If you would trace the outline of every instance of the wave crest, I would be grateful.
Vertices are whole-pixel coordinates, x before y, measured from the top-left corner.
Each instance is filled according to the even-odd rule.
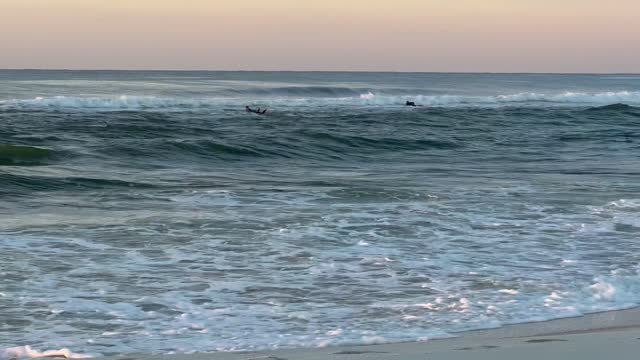
[[[27,146],[14,145],[0,144],[0,165],[37,165],[41,164],[50,157],[51,153],[50,150],[42,148]]]
[[[603,106],[615,104],[640,105],[640,91],[603,92],[598,93],[565,92],[554,94],[532,93],[521,93],[486,96],[438,95],[394,95],[380,94],[369,91],[358,95],[339,97],[332,96],[335,92],[331,90],[314,91],[307,89],[301,98],[301,91],[288,92],[254,98],[245,96],[239,97],[210,97],[206,98],[182,97],[167,97],[128,95],[120,95],[95,97],[59,96],[24,99],[0,100],[0,110],[25,109],[131,110],[199,110],[216,108],[237,107],[252,104],[274,108],[309,107],[342,106],[346,107],[371,106],[402,106],[408,99],[426,107],[524,107],[557,106]]]

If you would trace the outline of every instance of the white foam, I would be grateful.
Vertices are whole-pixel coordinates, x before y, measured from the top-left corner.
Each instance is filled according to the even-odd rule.
[[[515,295],[519,294],[519,292],[518,290],[510,289],[502,289],[498,291],[500,293],[510,295]]]
[[[363,336],[362,339],[362,343],[366,345],[375,345],[388,343],[386,338],[379,336]]]
[[[429,310],[437,310],[438,308],[438,306],[432,303],[424,303],[422,304],[415,304],[416,307],[418,307]]]
[[[33,349],[29,345],[25,346],[8,348],[0,352],[0,359],[7,359],[5,360],[14,359],[37,358],[57,358],[78,359],[91,358],[92,356],[84,354],[74,353],[68,349],[52,350],[43,351],[43,352]]]
[[[369,100],[373,99],[376,96],[373,93],[369,92],[368,93],[360,95],[360,99]]]
[[[119,332],[104,332],[100,335],[107,337],[114,336],[118,336],[122,334]]]
[[[525,105],[531,106],[536,105],[594,105],[594,106],[618,103],[635,104],[640,104],[640,92],[634,91],[590,93],[574,92],[567,91],[553,94],[537,93],[521,93],[490,96],[467,96],[451,95],[429,96],[422,95],[410,96],[395,96],[375,95],[370,93],[361,95],[360,99],[372,104],[385,105],[402,104],[405,99],[410,98],[417,103],[426,106],[439,106],[443,107],[460,106],[502,106]]]
[[[17,108],[51,108],[76,109],[126,110],[130,109],[135,110],[151,109],[184,108],[196,108],[216,105],[220,104],[220,100],[212,99],[168,98],[149,96],[115,95],[113,96],[91,97],[65,96],[39,97],[31,99],[16,99],[0,101],[0,107]]]
[[[407,99],[428,107],[491,107],[516,106],[599,106],[617,103],[623,103],[631,105],[640,105],[640,91],[631,91],[588,93],[567,91],[555,93],[521,93],[486,96],[438,95],[388,95],[369,92],[353,97],[316,97],[296,98],[284,96],[275,96],[259,99],[261,106],[272,108],[307,107],[332,105],[349,107],[366,106],[394,106],[403,105]],[[18,99],[0,100],[0,108],[76,109],[99,110],[151,110],[155,109],[172,110],[185,110],[237,108],[249,103],[253,103],[253,99],[233,97],[204,97],[200,98],[184,97],[163,97],[139,95],[113,95],[96,97],[64,96],[37,97],[30,99]]]
[[[606,208],[612,208],[625,209],[634,210],[636,209],[640,210],[640,200],[634,199],[622,199],[608,203],[605,207]]]
[[[491,262],[492,257],[516,252],[522,242],[492,242],[493,237],[503,241],[506,229],[485,229],[477,233],[467,233],[465,241],[477,241],[484,246],[496,248],[489,256],[479,252],[474,263],[457,261],[470,255],[445,242],[433,251],[414,251],[415,247],[402,248],[408,240],[423,244],[429,233],[418,230],[398,239],[379,230],[378,238],[371,231],[393,223],[414,224],[428,211],[434,223],[454,226],[472,217],[454,213],[447,203],[412,203],[396,214],[387,209],[401,209],[392,204],[375,204],[344,213],[336,212],[301,223],[293,222],[286,212],[258,211],[244,214],[241,220],[260,224],[265,213],[271,214],[269,226],[246,234],[251,245],[243,248],[242,260],[259,270],[260,276],[218,277],[210,280],[208,266],[223,273],[237,264],[228,251],[216,251],[226,238],[215,233],[178,247],[158,242],[151,253],[141,247],[114,243],[103,251],[103,246],[59,246],[61,239],[1,235],[0,254],[26,250],[36,259],[49,261],[53,253],[78,262],[77,270],[57,274],[37,273],[23,285],[20,294],[6,292],[19,309],[29,302],[43,301],[52,315],[65,310],[65,315],[34,323],[28,330],[43,327],[46,331],[28,331],[27,343],[74,347],[66,342],[68,318],[89,319],[112,332],[95,336],[96,345],[84,344],[88,352],[98,352],[107,343],[113,352],[168,351],[226,349],[251,350],[298,344],[309,347],[318,344],[359,343],[362,337],[382,336],[389,341],[406,341],[420,336],[507,323],[549,319],[637,304],[640,282],[634,263],[622,262],[609,256],[590,261],[595,253],[628,243],[622,250],[634,251],[633,233],[611,239],[575,233],[564,224],[609,222],[619,214],[638,215],[628,200],[614,203],[601,202],[600,208],[610,216],[594,216],[588,207],[576,207],[580,211],[566,215],[555,213],[533,221],[542,228],[561,229],[562,246],[554,246],[539,256],[538,248],[525,255]],[[103,268],[118,279],[132,279],[131,287],[144,286],[149,281],[136,275],[142,273],[153,279],[158,268],[167,270],[160,274],[166,285],[144,299],[137,291],[117,290],[126,283],[86,282],[86,275]],[[265,282],[269,285],[286,288],[299,283],[318,283],[318,306],[297,305],[292,308],[279,290],[260,290]],[[311,258],[306,271],[278,271],[287,264],[278,258],[301,250],[301,239],[309,238],[304,256]],[[360,297],[376,304],[364,306],[341,303],[341,299],[351,298],[350,286],[323,286],[323,282],[345,278],[356,288],[364,290]],[[465,206],[477,222],[490,223],[511,208],[502,208],[498,214]],[[361,311],[374,311],[379,306],[390,310],[381,312],[386,326],[378,329]],[[407,290],[411,296],[385,300],[376,296],[381,289]],[[217,193],[198,192],[198,206],[215,208],[220,203],[201,200],[217,197]],[[538,267],[555,271],[539,271],[534,279],[511,286],[513,277],[524,278]],[[341,247],[325,246],[322,239],[341,240]],[[576,266],[561,267],[562,259],[577,259]],[[363,334],[360,329],[376,328],[378,333]],[[360,240],[371,241],[372,246],[356,246]],[[237,301],[248,293],[253,299],[249,302]],[[299,334],[293,328],[308,328],[308,334]],[[468,287],[478,281],[492,286]],[[95,296],[103,288],[109,296]],[[189,204],[194,193],[182,199]],[[533,250],[532,243],[525,243],[525,249]],[[348,236],[337,233],[349,228]],[[211,299],[213,303],[199,303],[203,299]],[[16,262],[16,271],[20,271],[22,263]],[[207,212],[207,217],[214,218],[214,212]],[[425,328],[436,333],[425,335]],[[385,211],[384,218],[379,215],[382,207]],[[252,242],[257,233],[260,242]],[[244,242],[224,246],[242,246]],[[51,294],[42,301],[42,293]],[[502,219],[507,225],[515,222]],[[272,337],[273,332],[284,337]]]
[[[599,281],[592,285],[588,288],[592,291],[594,297],[598,300],[612,301],[613,300],[617,290],[612,284],[608,283],[603,280],[597,280]]]

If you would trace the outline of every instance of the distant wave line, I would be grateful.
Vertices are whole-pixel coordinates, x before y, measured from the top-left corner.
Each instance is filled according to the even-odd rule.
[[[337,97],[326,96],[326,93],[319,96],[301,97],[293,96],[243,97],[164,97],[140,95],[116,95],[92,97],[76,96],[62,96],[40,97],[29,99],[16,99],[0,100],[0,109],[76,109],[99,110],[146,110],[157,109],[194,110],[225,107],[235,107],[248,104],[254,104],[275,107],[370,106],[399,106],[410,100],[424,106],[433,107],[493,107],[516,106],[534,107],[539,106],[600,106],[621,103],[629,105],[640,105],[640,91],[623,91],[619,92],[584,93],[580,92],[563,92],[554,94],[532,93],[521,93],[485,96],[439,95],[387,95],[368,92],[355,96]]]

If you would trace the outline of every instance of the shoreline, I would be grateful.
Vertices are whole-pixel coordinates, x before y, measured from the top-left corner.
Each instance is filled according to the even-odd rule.
[[[510,324],[495,328],[487,329],[480,329],[460,332],[454,334],[461,338],[472,339],[489,338],[517,338],[541,336],[564,335],[570,335],[614,331],[637,328],[640,331],[640,306],[630,308],[617,310],[599,311],[583,315],[547,320]]]
[[[457,333],[457,337],[438,339],[421,342],[409,342],[368,345],[338,346],[334,347],[286,349],[240,352],[219,352],[209,353],[166,355],[132,354],[100,358],[106,360],[278,360],[369,359],[373,360],[464,359],[512,359],[516,357],[520,360],[535,359],[601,359],[607,356],[613,356],[617,359],[636,359],[640,350],[640,306],[628,309],[598,312],[581,316],[536,322],[507,325],[495,329],[475,330]]]

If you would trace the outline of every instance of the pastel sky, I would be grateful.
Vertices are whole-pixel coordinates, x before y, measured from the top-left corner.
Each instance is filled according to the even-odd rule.
[[[528,72],[640,72],[640,0],[0,0],[0,68],[135,69],[277,70]]]

